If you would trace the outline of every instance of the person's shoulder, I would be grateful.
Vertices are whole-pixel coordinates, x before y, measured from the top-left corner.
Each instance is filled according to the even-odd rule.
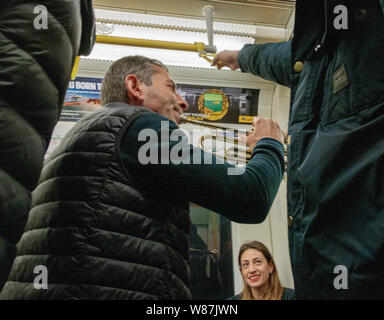
[[[293,289],[288,288],[284,288],[283,294],[282,296],[282,300],[295,300],[296,298],[295,294],[295,290]]]
[[[164,121],[169,120],[157,113],[153,112],[147,112],[143,113],[137,114],[136,121],[147,122],[152,122],[152,121],[156,122],[164,120]]]
[[[227,300],[242,300],[242,294],[240,294],[242,293],[238,294],[226,299]]]
[[[139,114],[135,120],[134,119],[133,127],[142,129],[145,128],[151,128],[156,130],[161,128],[161,126],[165,124],[165,125],[169,126],[170,129],[174,129],[178,126],[172,121],[168,119],[157,113],[151,112],[148,113],[145,113]]]

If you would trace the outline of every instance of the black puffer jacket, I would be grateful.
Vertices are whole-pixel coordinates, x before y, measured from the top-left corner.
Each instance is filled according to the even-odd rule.
[[[23,231],[30,207],[30,193],[36,186],[43,162],[43,158],[53,130],[58,120],[74,61],[76,56],[89,54],[94,42],[94,18],[91,0],[39,0],[35,1],[11,0],[0,0],[0,291],[6,280],[15,255],[15,245]],[[35,29],[34,22],[41,22],[39,15],[41,11],[35,9],[39,4],[47,7],[47,29]]]
[[[0,298],[9,299],[190,299],[189,286],[190,279],[188,263],[189,202],[183,200],[171,203],[160,190],[156,195],[149,193],[131,178],[130,172],[123,166],[120,154],[120,141],[125,131],[136,117],[149,111],[142,107],[135,107],[122,103],[113,103],[78,122],[49,157],[44,165],[38,186],[33,193],[33,203],[24,234],[18,244],[18,254]],[[37,276],[33,269],[39,265],[46,266],[48,273],[48,289],[37,290],[33,283]]]

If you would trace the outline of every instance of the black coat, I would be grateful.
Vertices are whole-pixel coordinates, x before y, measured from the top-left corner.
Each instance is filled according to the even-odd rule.
[[[185,200],[170,201],[164,197],[164,190],[159,190],[157,194],[150,194],[140,187],[140,181],[133,179],[128,169],[123,166],[120,154],[120,139],[135,117],[148,112],[146,108],[129,106],[123,103],[114,103],[79,121],[48,158],[43,168],[38,187],[33,193],[33,202],[26,229],[18,245],[18,253],[9,278],[0,297],[4,299],[162,299],[191,299],[189,289],[190,276],[188,263],[189,203]],[[46,266],[48,273],[48,289],[36,290],[33,284],[36,277],[33,269],[38,265]]]
[[[15,255],[15,245],[22,233],[27,219],[31,198],[30,192],[35,188],[42,166],[45,153],[53,130],[58,120],[75,57],[79,55],[89,54],[94,42],[94,17],[90,0],[52,0],[30,1],[14,0],[0,2],[0,198],[0,291],[6,280]],[[34,14],[34,10],[37,5],[44,5],[47,9],[48,24],[46,29],[36,29],[33,24],[39,13]]]
[[[331,14],[336,2],[328,0],[297,0],[294,36],[291,42],[245,46],[239,53],[239,63],[242,70],[291,87],[291,100],[288,138],[287,197],[290,252],[297,299],[384,299],[384,273],[384,141],[383,137],[384,119],[384,35],[384,0],[368,1],[351,0],[342,2],[349,14],[348,29],[337,29],[332,26],[337,15]]]

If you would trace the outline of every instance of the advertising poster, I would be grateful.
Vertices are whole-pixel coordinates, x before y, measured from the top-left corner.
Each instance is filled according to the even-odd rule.
[[[188,102],[189,108],[185,114],[189,118],[213,123],[242,124],[251,124],[254,116],[258,114],[259,89],[251,89],[224,87],[218,87],[184,84],[178,84],[177,89],[178,93]],[[79,120],[84,116],[100,108],[100,95],[102,82],[102,78],[78,77],[70,82],[66,94],[60,119],[53,133],[50,145],[48,149],[47,156],[58,145],[68,130]],[[218,135],[237,136],[237,134],[232,132],[219,132]],[[217,143],[213,151],[222,151],[221,143]]]
[[[102,80],[101,78],[76,77],[75,79],[69,82],[69,86],[65,96],[62,112],[61,114],[60,121],[73,121],[75,122],[82,118],[85,115],[100,108],[101,107],[100,100],[100,96]]]
[[[177,84],[177,90],[181,96],[189,103],[189,109],[185,114],[188,118],[196,120],[203,120],[209,122],[229,123],[234,124],[240,123],[245,124],[251,124],[254,116],[258,114],[259,89],[246,89],[240,88],[218,87]]]
[[[64,100],[63,106],[59,122],[57,124],[53,132],[51,140],[45,156],[46,157],[58,146],[65,135],[75,124],[79,120],[84,116],[100,108],[101,106],[100,101],[100,97],[102,78],[77,77],[74,80],[70,81]]]

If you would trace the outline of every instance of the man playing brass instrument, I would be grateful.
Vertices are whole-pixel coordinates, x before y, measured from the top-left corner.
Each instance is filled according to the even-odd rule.
[[[2,297],[12,299],[191,299],[188,259],[189,201],[193,202],[241,223],[259,223],[264,220],[276,194],[284,172],[283,145],[283,134],[277,123],[268,119],[256,118],[253,132],[248,138],[248,145],[253,148],[252,157],[241,174],[228,175],[228,169],[235,169],[234,165],[213,158],[212,164],[194,163],[196,156],[204,158],[206,153],[187,143],[178,127],[181,115],[189,106],[178,94],[165,66],[161,62],[140,56],[129,56],[114,62],[106,74],[102,86],[101,101],[104,107],[79,121],[49,157],[43,169],[39,185],[33,194],[33,206],[25,232],[20,242],[18,255]],[[48,290],[34,290],[31,284],[33,280],[33,268],[37,264],[46,266],[49,274]],[[156,163],[143,163],[145,145],[151,150],[157,150]],[[186,154],[190,161],[175,162],[171,150],[176,144],[180,144],[180,154]],[[157,139],[145,139],[155,131]],[[164,124],[168,138],[164,139]]]

